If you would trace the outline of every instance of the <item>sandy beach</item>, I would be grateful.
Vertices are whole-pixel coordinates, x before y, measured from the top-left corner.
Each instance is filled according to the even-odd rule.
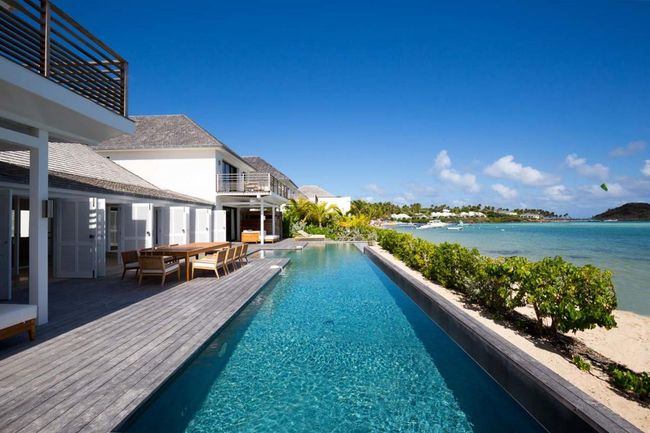
[[[593,372],[584,372],[560,355],[537,346],[530,340],[513,330],[496,323],[488,318],[481,315],[479,311],[467,309],[459,296],[448,290],[427,280],[418,272],[411,269],[378,246],[372,246],[373,249],[391,260],[408,273],[418,278],[433,291],[447,299],[463,311],[519,348],[527,353],[577,387],[614,411],[642,430],[650,432],[650,409],[624,397],[609,385],[605,377]],[[650,318],[629,312],[616,310],[615,315],[619,327],[609,330],[599,328],[570,335],[575,337],[590,348],[613,360],[639,372],[650,370]]]

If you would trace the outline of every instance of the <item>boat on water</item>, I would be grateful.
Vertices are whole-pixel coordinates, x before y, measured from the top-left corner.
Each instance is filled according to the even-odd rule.
[[[427,223],[423,225],[417,227],[417,229],[421,229],[440,228],[447,227],[449,223],[445,223],[439,220],[432,220]]]
[[[460,231],[463,230],[464,226],[464,224],[461,220],[457,225],[452,226],[448,226],[447,229],[448,230]]]

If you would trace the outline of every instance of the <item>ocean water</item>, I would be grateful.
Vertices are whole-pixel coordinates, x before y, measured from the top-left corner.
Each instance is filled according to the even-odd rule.
[[[179,374],[162,389],[126,429],[130,432],[278,432],[341,432],[543,432],[542,428],[450,339],[382,272],[352,246],[311,246],[300,252],[289,253],[293,262],[274,283],[262,292]]]
[[[485,255],[494,256],[507,256],[518,255],[537,260],[544,257],[559,255],[570,261],[580,265],[589,264],[612,271],[620,309],[650,316],[650,223],[644,222],[573,222],[569,223],[527,223],[466,225],[462,232],[443,229],[428,229],[398,228],[399,231],[409,232],[419,237],[436,242],[456,242],[468,247],[475,247]]]

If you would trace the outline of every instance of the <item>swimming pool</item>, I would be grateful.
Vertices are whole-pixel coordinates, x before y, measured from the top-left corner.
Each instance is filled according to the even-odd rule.
[[[498,432],[543,432],[543,428],[531,417],[427,317],[392,281],[352,245],[321,245],[290,253],[291,265],[264,290],[133,418],[124,429],[129,432]]]

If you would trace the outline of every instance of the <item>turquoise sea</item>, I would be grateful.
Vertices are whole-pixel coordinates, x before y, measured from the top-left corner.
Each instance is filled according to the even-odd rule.
[[[491,256],[507,256],[518,255],[533,259],[559,255],[578,265],[591,264],[612,271],[619,302],[619,309],[631,311],[650,317],[650,222],[572,222],[568,223],[536,223],[484,224],[466,225],[462,231],[448,230],[444,228],[418,230],[400,226],[396,230],[412,233],[416,236],[435,242],[456,242],[468,247],[478,248],[481,253]]]

